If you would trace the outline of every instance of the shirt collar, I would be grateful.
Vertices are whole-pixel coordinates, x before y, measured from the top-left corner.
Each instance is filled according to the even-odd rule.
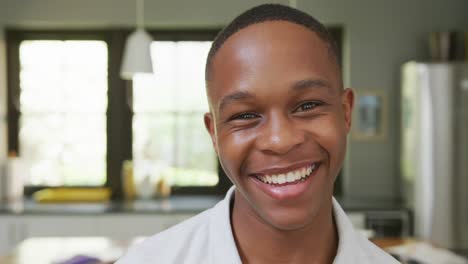
[[[242,263],[238,253],[231,226],[230,207],[231,202],[235,188],[233,185],[228,191],[224,199],[213,208],[213,213],[210,220],[210,252],[212,252],[212,258],[211,263],[216,264],[221,263],[238,264]]]
[[[235,186],[232,186],[227,193],[223,201],[217,204],[214,209],[210,222],[210,236],[211,252],[213,252],[213,256],[212,263],[226,263],[241,264],[241,261],[234,238],[231,225],[230,206],[233,196],[235,190]],[[357,235],[352,224],[343,210],[336,200],[333,197],[333,212],[338,234],[339,240],[337,252],[333,264],[345,264],[354,263],[358,256],[362,253],[357,245],[359,243],[356,240]],[[360,264],[368,264],[366,263],[362,263],[362,259]],[[228,260],[233,260],[229,262],[225,262]]]
[[[346,214],[341,207],[337,201],[333,197],[333,208],[334,218],[337,229],[339,240],[337,252],[333,264],[344,264],[355,263],[356,256],[360,254],[358,244],[360,244],[356,240],[357,235],[355,230],[352,224]],[[365,264],[367,263],[362,263],[362,259],[360,264]]]

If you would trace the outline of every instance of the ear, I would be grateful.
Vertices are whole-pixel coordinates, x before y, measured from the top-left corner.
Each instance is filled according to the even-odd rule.
[[[210,135],[214,149],[215,149],[216,154],[218,154],[218,150],[217,146],[216,135],[215,123],[213,115],[210,113],[205,113],[204,118],[205,127]]]
[[[352,112],[354,107],[355,95],[353,90],[349,88],[346,88],[342,93],[342,102],[344,113],[345,122],[346,128],[347,133],[349,133],[351,128],[352,120]]]

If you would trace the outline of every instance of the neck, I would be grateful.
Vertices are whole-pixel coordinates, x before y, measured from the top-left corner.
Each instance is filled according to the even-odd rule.
[[[306,226],[292,230],[281,230],[269,224],[258,215],[244,199],[241,194],[235,195],[234,204],[232,211],[232,223],[233,231],[239,253],[243,263],[332,263],[337,251],[338,241],[338,237],[333,217],[333,212],[331,198],[329,204],[324,204],[319,210],[314,218]]]

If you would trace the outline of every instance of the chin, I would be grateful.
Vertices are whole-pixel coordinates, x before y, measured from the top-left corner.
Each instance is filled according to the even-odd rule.
[[[268,222],[271,226],[281,231],[290,231],[299,230],[304,228],[312,224],[317,220],[318,212],[318,208],[308,207],[308,208],[282,209],[277,209],[271,211],[265,215],[264,220]]]

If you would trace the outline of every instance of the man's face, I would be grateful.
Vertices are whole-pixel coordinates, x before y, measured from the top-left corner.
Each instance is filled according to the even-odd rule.
[[[205,115],[205,122],[222,166],[233,183],[237,186],[236,205],[246,208],[261,220],[281,230],[291,230],[301,228],[312,222],[324,209],[324,204],[330,204],[334,181],[343,163],[346,146],[346,137],[350,127],[350,119],[353,102],[353,94],[351,90],[342,90],[340,74],[337,66],[331,58],[327,45],[314,33],[302,26],[282,21],[273,21],[252,25],[232,35],[218,51],[212,61],[209,85],[209,98],[212,112]]]

